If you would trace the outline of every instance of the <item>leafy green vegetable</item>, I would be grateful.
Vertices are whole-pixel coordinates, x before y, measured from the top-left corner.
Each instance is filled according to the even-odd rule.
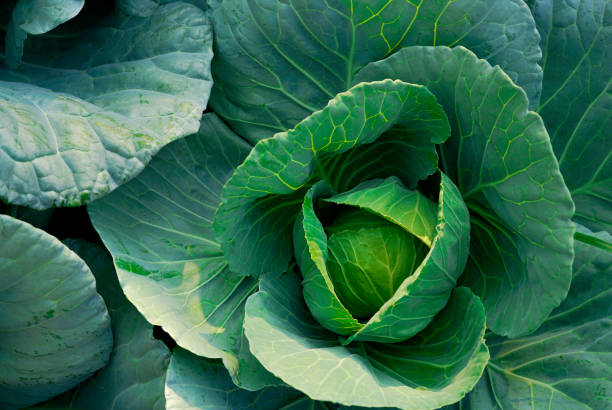
[[[210,68],[212,34],[207,15],[200,9],[184,3],[171,3],[157,7],[147,18],[129,17],[117,12],[97,26],[82,33],[51,36],[39,36],[26,45],[23,62],[18,70],[0,69],[0,181],[0,197],[8,202],[40,209],[56,206],[78,206],[108,193],[140,172],[153,155],[168,142],[196,131],[211,87]]]
[[[345,404],[371,406],[391,406],[414,409],[433,408],[456,401],[472,388],[481,375],[488,358],[488,352],[484,343],[484,310],[477,297],[464,287],[455,290],[447,308],[441,312],[438,318],[415,339],[401,344],[359,344],[341,347],[336,335],[325,330],[313,319],[302,299],[299,278],[295,273],[289,272],[279,277],[264,275],[260,281],[260,290],[247,301],[245,328],[254,354],[271,371],[293,386],[305,392],[313,399],[337,401]]]
[[[424,244],[408,232],[384,219],[364,211],[351,211],[340,215],[327,229],[329,236],[327,244],[329,253],[328,270],[335,291],[342,303],[355,318],[367,318],[374,314],[392,296],[403,281],[411,275],[424,258]]]
[[[576,205],[576,221],[596,231],[605,230],[612,233],[612,139],[609,131],[612,124],[612,21],[612,2],[605,0],[581,0],[570,3],[558,0],[533,1],[534,15],[541,37],[541,46],[544,54],[542,64],[544,71],[542,98],[537,109],[545,123],[562,172]]]
[[[612,256],[612,140],[608,138],[612,107],[612,0],[138,0],[8,0],[0,8],[0,182],[0,278],[0,303],[10,307],[0,323],[0,406],[57,409],[155,408],[408,409],[606,409],[612,406],[611,274]]]
[[[7,30],[5,42],[6,57],[5,62],[9,67],[14,68],[19,67],[23,53],[24,43],[28,34],[32,34],[36,35],[48,32],[61,24],[74,17],[79,13],[85,4],[85,0],[19,0],[12,12],[12,17]]]
[[[213,240],[212,221],[223,183],[249,151],[250,146],[236,136],[213,114],[206,114],[203,119],[198,133],[173,143],[159,153],[143,173],[108,196],[90,205],[89,214],[103,241],[113,255],[120,283],[127,297],[150,323],[162,326],[180,346],[202,356],[223,359],[237,384],[253,390],[279,382],[266,372],[250,354],[247,342],[241,334],[245,299],[257,289],[257,283],[253,278],[233,276],[229,271],[219,245]]]
[[[201,358],[181,349],[177,349],[173,354],[168,373],[165,390],[168,408],[179,410],[184,409],[260,409],[265,410],[273,408],[277,409],[306,410],[326,410],[332,408],[324,403],[313,401],[298,391],[285,387],[268,387],[255,392],[251,392],[239,389],[232,382],[223,366],[217,361]]]
[[[64,243],[85,260],[96,278],[96,285],[108,308],[114,337],[114,348],[111,354],[109,363],[94,376],[73,390],[36,408],[51,408],[55,406],[66,409],[93,409],[128,408],[165,409],[163,390],[164,381],[171,354],[162,342],[153,338],[152,327],[127,300],[121,291],[110,256],[102,247],[83,240],[68,239]]]
[[[491,360],[482,381],[470,395],[470,408],[539,408],[608,409],[612,404],[612,370],[610,365],[612,357],[612,340],[610,333],[612,310],[612,253],[582,243],[577,241],[572,285],[568,297],[545,321],[537,331],[526,337],[510,340],[498,337],[488,338],[487,343],[491,350]],[[593,235],[612,244],[612,236],[604,232]],[[581,232],[590,233],[587,229],[581,228]],[[487,407],[484,403],[494,403]]]
[[[0,323],[0,359],[3,369],[0,373],[0,407],[5,408],[24,407],[47,399],[71,388],[89,377],[108,362],[113,343],[109,317],[102,298],[96,291],[94,278],[86,264],[74,253],[52,236],[26,223],[4,215],[0,215],[0,303],[5,306]]]
[[[541,54],[538,44],[539,37],[529,10],[521,0],[430,0],[426,1],[372,0],[355,1],[333,0],[298,0],[290,1],[268,0],[226,0],[212,3],[216,53],[213,62],[214,86],[210,105],[241,135],[254,142],[290,128],[312,113],[324,107],[331,98],[355,84],[354,77],[366,64],[386,57],[404,46],[417,45],[463,45],[471,49],[480,57],[500,66],[527,91],[533,106],[537,103],[541,89],[542,71],[538,64]]]
[[[356,77],[355,82],[392,78],[425,85],[436,96],[448,115],[452,129],[451,138],[441,147],[441,166],[456,183],[469,209],[473,227],[469,261],[462,282],[472,288],[482,299],[487,311],[487,325],[496,333],[513,337],[532,332],[565,297],[570,285],[574,227],[570,220],[573,213],[573,205],[553,154],[547,132],[539,116],[527,110],[528,102],[523,90],[515,85],[498,67],[492,67],[466,49],[439,47],[407,47],[388,58],[365,67]],[[419,61],[419,64],[405,64],[405,61]]]

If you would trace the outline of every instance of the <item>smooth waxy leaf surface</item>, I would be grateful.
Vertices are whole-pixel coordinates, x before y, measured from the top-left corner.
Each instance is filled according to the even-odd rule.
[[[419,336],[407,342],[396,344],[359,343],[346,347],[340,346],[336,335],[325,330],[313,319],[304,303],[298,276],[289,272],[281,276],[263,275],[260,281],[260,291],[249,298],[246,309],[245,328],[252,351],[266,368],[294,387],[316,400],[328,400],[348,405],[391,406],[407,409],[432,409],[457,401],[476,384],[489,358],[483,337],[485,326],[484,309],[478,298],[466,288],[456,288],[447,306]],[[389,363],[389,351],[393,357],[393,362]]]
[[[52,236],[26,223],[4,215],[0,215],[0,303],[4,306],[0,323],[0,361],[2,368],[0,375],[0,408],[24,407],[47,399],[73,387],[90,376],[107,363],[113,344],[113,340],[108,313],[101,296],[96,291],[94,278],[86,264],[74,253]]]
[[[212,5],[216,52],[213,64],[215,83],[210,105],[241,135],[254,142],[290,128],[313,112],[323,108],[329,99],[352,86],[355,74],[366,64],[386,57],[402,46],[415,45],[463,45],[474,50],[479,56],[501,66],[526,90],[536,104],[540,93],[541,70],[538,64],[541,54],[538,44],[539,38],[533,19],[526,5],[521,0],[433,0],[414,2],[399,0],[368,0],[364,1],[326,0],[228,0]]]
[[[114,340],[114,347],[108,364],[91,378],[73,390],[52,400],[36,408],[51,408],[104,410],[111,409],[137,408],[158,410],[165,409],[164,388],[165,377],[170,358],[170,352],[163,342],[154,338],[152,325],[148,323],[125,297],[120,287],[110,255],[103,247],[85,241],[69,239],[64,243],[82,257],[91,269],[96,279],[96,285],[99,292],[103,297],[109,311]]]
[[[77,206],[106,194],[141,171],[153,154],[170,141],[197,131],[201,114],[205,107],[211,85],[210,68],[212,34],[207,15],[197,7],[181,2],[158,7],[148,18],[129,17],[120,13],[103,22],[101,26],[76,37],[37,39],[19,70],[0,69],[0,128],[0,195],[5,201],[40,209],[56,206]]]
[[[5,60],[6,65],[12,68],[16,68],[20,65],[23,52],[24,42],[29,34],[42,34],[47,32],[76,16],[84,6],[85,0],[19,0],[13,9],[11,21],[6,29],[5,48],[6,57]]]
[[[433,96],[423,87],[396,81],[387,80],[357,85],[332,99],[325,109],[314,113],[288,132],[279,133],[273,138],[259,142],[223,189],[221,197],[222,202],[215,217],[215,233],[233,272],[240,274],[258,275],[265,272],[284,272],[292,256],[290,239],[293,220],[298,212],[305,191],[312,182],[325,178],[328,161],[334,156],[338,156],[356,147],[376,141],[385,131],[402,136],[407,140],[420,139],[422,145],[435,155],[435,143],[443,142],[449,135],[448,121],[442,109]]]
[[[223,184],[249,151],[250,146],[234,134],[213,114],[205,115],[199,133],[175,142],[160,152],[142,174],[110,195],[90,205],[89,212],[94,226],[113,256],[120,283],[127,297],[149,322],[163,327],[180,346],[202,356],[223,358],[237,383],[253,389],[274,381],[249,354],[248,346],[242,334],[243,309],[246,297],[257,289],[256,279],[231,274],[220,248],[213,238],[212,220]]]
[[[398,342],[408,339],[423,329],[446,304],[452,290],[466,263],[469,243],[469,215],[455,185],[443,174],[435,235],[431,248],[423,261],[410,277],[404,280],[395,292],[365,324],[358,323],[342,303],[328,269],[329,257],[327,239],[322,225],[314,211],[313,201],[317,199],[318,184],[305,197],[302,212],[296,221],[294,236],[295,253],[304,279],[304,298],[314,317],[326,328],[347,337],[346,343],[358,341]],[[380,202],[389,205],[379,216],[411,226],[415,214],[412,208],[406,211],[404,199],[410,200],[411,192],[402,187],[395,177],[386,180],[368,181],[348,192],[326,199],[326,201],[344,204],[359,204],[369,210],[377,209]],[[429,226],[431,214],[429,209],[421,215],[428,220],[424,223]],[[401,193],[407,193],[407,199]]]
[[[536,332],[526,337],[511,340],[495,337],[489,339],[487,343],[491,350],[491,359],[484,380],[469,397],[475,396],[473,403],[494,402],[498,408],[526,409],[539,408],[596,409],[608,409],[612,404],[612,296],[612,253],[577,241],[572,286],[567,298],[546,320]],[[608,242],[612,242],[612,236],[605,232],[593,235]]]
[[[329,235],[327,243],[328,249],[327,267],[336,293],[344,306],[349,310],[354,317],[365,320],[377,312],[386,301],[391,298],[404,279],[412,274],[421,262],[427,251],[425,246],[420,240],[404,229],[374,214],[360,210],[354,210],[337,218],[327,229]]]
[[[582,0],[571,2],[556,0],[539,0],[533,2],[534,16],[542,38],[541,45],[544,55],[542,62],[544,73],[542,98],[538,110],[545,123],[563,175],[576,205],[576,221],[594,230],[606,230],[612,233],[612,139],[609,134],[612,124],[612,36],[612,2],[608,0]]]
[[[313,401],[299,391],[286,387],[268,387],[252,392],[240,389],[234,385],[225,368],[217,361],[196,356],[182,349],[176,349],[173,353],[166,381],[165,392],[168,408],[177,410],[190,409],[241,409],[260,410],[275,409],[300,410],[324,410],[332,407],[323,403]]]
[[[497,67],[493,67],[464,48],[430,47],[407,47],[388,58],[363,68],[354,81],[371,81],[383,78],[395,78],[427,86],[443,106],[451,122],[452,136],[441,148],[441,164],[445,172],[455,181],[469,209],[472,227],[470,257],[462,282],[470,286],[482,299],[487,311],[487,324],[495,333],[517,337],[535,330],[548,314],[564,299],[569,287],[573,249],[573,225],[570,220],[573,213],[573,205],[553,154],[548,135],[540,117],[527,109],[528,102],[524,92],[518,87]]]
[[[367,210],[399,226],[419,239],[430,248],[436,235],[436,229],[438,205],[422,194],[417,190],[407,190],[396,177],[390,177],[384,181],[376,180],[364,182],[348,192],[344,192],[322,200],[341,205],[349,205]]]

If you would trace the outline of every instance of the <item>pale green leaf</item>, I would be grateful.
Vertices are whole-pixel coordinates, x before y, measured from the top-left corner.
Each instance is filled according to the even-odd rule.
[[[127,408],[160,410],[165,409],[164,386],[165,377],[170,358],[170,352],[163,342],[154,338],[152,325],[148,323],[125,297],[119,285],[112,260],[107,251],[100,246],[81,240],[65,240],[66,245],[82,257],[94,273],[97,289],[103,297],[109,312],[114,339],[114,346],[108,365],[67,395],[60,396],[59,400],[52,400],[40,408],[46,408],[63,405],[68,409],[87,410],[129,409]]]
[[[237,383],[253,389],[277,382],[250,355],[247,343],[241,333],[245,298],[257,289],[257,280],[230,273],[220,247],[213,239],[212,218],[218,204],[222,186],[249,151],[250,146],[233,133],[213,114],[206,114],[203,119],[199,133],[173,143],[159,153],[140,175],[111,194],[89,205],[89,213],[94,226],[113,256],[121,286],[127,297],[150,323],[163,327],[180,346],[202,356],[222,358]]]
[[[223,410],[227,409],[246,410],[262,410],[275,409],[298,410],[325,410],[330,408],[324,403],[313,401],[299,391],[286,387],[267,387],[254,392],[243,390],[234,385],[225,368],[217,361],[196,356],[182,349],[176,349],[173,353],[166,381],[165,394],[169,409],[176,410]]]
[[[3,306],[0,324],[0,361],[2,368],[0,375],[0,408],[24,407],[47,399],[74,387],[106,364],[113,345],[113,340],[108,313],[101,296],[96,291],[94,278],[85,262],[54,237],[26,223],[0,214],[0,302]]]
[[[341,347],[336,335],[325,330],[312,317],[302,298],[300,281],[295,273],[289,272],[281,276],[263,275],[260,281],[260,291],[249,298],[246,309],[245,329],[252,351],[266,368],[292,386],[304,392],[313,399],[334,401],[347,405],[378,406],[393,406],[405,409],[431,409],[456,402],[472,389],[481,375],[489,356],[483,337],[485,328],[484,309],[478,298],[466,288],[457,288],[445,309],[416,337],[406,342],[397,344],[359,343]]]
[[[40,39],[18,71],[0,69],[0,197],[8,202],[40,209],[56,206],[77,206],[106,194],[139,173],[158,150],[170,141],[197,131],[211,86],[210,67],[212,34],[207,15],[197,7],[180,2],[158,7],[148,18],[127,17],[119,13],[104,21],[102,25],[78,36]]]

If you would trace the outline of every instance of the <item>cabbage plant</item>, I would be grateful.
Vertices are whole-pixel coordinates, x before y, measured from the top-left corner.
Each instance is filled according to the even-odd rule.
[[[38,225],[57,236],[57,210],[46,225],[45,215],[10,205],[0,217],[0,263],[9,273],[0,285],[0,301],[28,300],[27,308],[0,326],[2,352],[10,352],[11,373],[0,377],[4,408],[29,405],[66,391],[39,408],[310,408],[493,409],[534,408],[605,409],[612,406],[611,272],[610,199],[610,56],[612,3],[608,0],[582,0],[572,3],[550,0],[363,1],[333,0],[209,0],[206,12],[201,2],[118,0],[113,13],[146,28],[149,21],[177,22],[161,13],[176,8],[190,23],[174,30],[186,48],[149,59],[170,63],[183,77],[172,83],[154,87],[170,98],[202,94],[191,77],[200,78],[203,17],[211,19],[214,42],[210,107],[195,127],[201,108],[189,115],[190,136],[154,142],[136,168],[103,191],[68,202],[48,197],[58,205],[89,203],[88,216],[112,258],[98,245],[76,240],[59,241],[22,220]],[[5,58],[11,82],[36,54],[37,34],[22,24],[14,34],[26,44]],[[177,115],[144,104],[128,113],[144,126],[176,124]],[[74,266],[80,286],[50,290],[57,282],[66,283],[63,266]],[[168,32],[161,27],[146,31],[154,43]],[[33,366],[42,343],[48,350],[40,367]],[[68,359],[74,360],[68,369],[52,365]],[[53,305],[57,299],[89,302]],[[45,245],[24,250],[23,241]],[[19,281],[22,265],[29,281]]]

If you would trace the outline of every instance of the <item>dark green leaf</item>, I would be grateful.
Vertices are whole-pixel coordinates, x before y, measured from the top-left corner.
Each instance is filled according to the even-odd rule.
[[[500,408],[525,409],[541,408],[564,409],[609,409],[612,405],[612,253],[577,241],[572,286],[566,300],[551,314],[537,331],[527,337],[509,340],[493,336],[488,342],[491,350],[491,361],[487,369],[488,375],[470,396],[476,396],[483,400],[495,401]],[[609,242],[612,238],[607,232],[592,235]],[[587,234],[591,234],[588,230],[580,230]]]
[[[212,16],[215,32],[215,57],[213,63],[214,87],[210,105],[241,135],[254,142],[293,127],[304,118],[324,107],[328,100],[352,86],[355,74],[366,64],[386,57],[402,46],[417,45],[463,45],[474,50],[481,57],[504,68],[515,81],[526,89],[534,104],[538,101],[541,85],[539,37],[529,10],[521,0],[429,0],[425,1],[381,0],[346,1],[339,0],[227,0],[214,2]]]
[[[265,272],[284,272],[292,256],[290,239],[293,220],[297,214],[305,191],[311,182],[321,177],[321,157],[329,162],[331,156],[336,156],[362,145],[374,142],[386,131],[404,136],[406,140],[419,139],[433,151],[435,143],[442,143],[449,135],[448,121],[442,109],[425,87],[396,81],[386,80],[378,82],[359,84],[332,99],[324,109],[314,113],[288,132],[279,133],[273,138],[260,141],[224,187],[221,197],[222,202],[215,217],[215,234],[222,247],[232,271],[240,274],[256,276]]]
[[[570,220],[573,213],[573,204],[562,178],[545,128],[539,115],[527,110],[528,102],[524,91],[515,85],[499,67],[493,67],[462,47],[408,47],[379,62],[370,64],[357,75],[355,82],[391,78],[426,85],[443,106],[451,122],[452,136],[441,148],[441,160],[444,171],[455,181],[470,211],[472,227],[470,257],[462,282],[470,286],[482,299],[487,311],[487,325],[498,334],[516,336],[534,331],[545,318],[566,296],[569,286],[573,253],[573,225]]]
[[[612,46],[612,2],[608,0],[579,0],[571,2],[560,0],[535,0],[533,4],[534,16],[542,38],[541,44],[544,55],[542,62],[544,73],[542,97],[538,110],[546,125],[564,177],[576,205],[575,220],[591,229],[612,231],[612,139],[609,132],[612,127]]]

